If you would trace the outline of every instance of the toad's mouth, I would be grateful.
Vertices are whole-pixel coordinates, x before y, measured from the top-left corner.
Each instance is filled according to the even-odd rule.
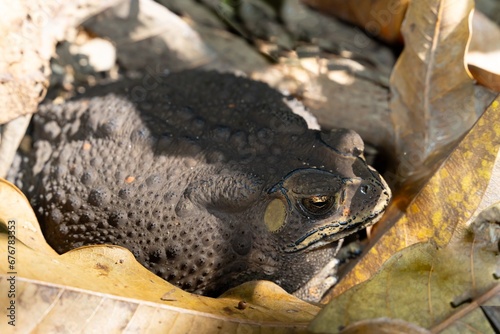
[[[376,223],[380,220],[389,202],[390,196],[391,195],[387,194],[387,200],[379,202],[377,206],[373,212],[365,217],[358,219],[355,221],[345,221],[347,220],[330,222],[309,231],[301,237],[292,243],[287,245],[284,249],[285,252],[290,253],[305,250],[310,251],[326,245],[343,238],[360,230]]]
[[[308,251],[313,250],[326,245],[343,238],[360,230],[374,224],[379,221],[383,214],[383,210],[377,214],[371,215],[365,220],[353,223],[354,222],[347,223],[346,221],[330,223],[309,231],[303,236],[285,247],[284,251],[290,253],[300,251],[307,248]]]

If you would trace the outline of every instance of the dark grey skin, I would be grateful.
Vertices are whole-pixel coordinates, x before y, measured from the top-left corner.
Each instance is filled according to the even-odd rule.
[[[248,280],[264,279],[276,282],[289,292],[295,291],[311,278],[323,265],[332,259],[335,241],[374,223],[379,219],[390,199],[390,191],[382,177],[366,164],[362,156],[363,142],[354,131],[340,130],[322,132],[308,129],[304,120],[292,112],[283,101],[283,96],[265,84],[232,75],[212,72],[188,71],[159,78],[147,85],[140,81],[114,85],[61,105],[47,105],[40,110],[35,123],[33,156],[24,163],[22,184],[39,216],[46,239],[57,252],[62,253],[83,245],[98,244],[115,244],[127,247],[146,268],[185,290],[201,294],[214,295]]]

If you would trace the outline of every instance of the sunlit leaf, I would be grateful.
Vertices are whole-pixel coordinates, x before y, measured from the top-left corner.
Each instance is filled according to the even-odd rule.
[[[396,149],[398,158],[400,159],[396,174],[396,181],[402,182],[408,178],[421,179],[434,171],[436,166],[449,152],[450,147],[473,125],[477,118],[474,105],[474,85],[465,65],[464,57],[470,34],[469,21],[473,7],[473,0],[425,0],[410,2],[402,28],[405,44],[405,48],[398,60],[391,76],[391,87],[393,96],[391,101],[392,119],[396,135]]]
[[[85,290],[18,277],[16,281],[16,316],[15,327],[11,326],[3,318],[0,324],[0,333],[67,333],[84,332],[107,333],[249,333],[257,332],[276,333],[301,333],[305,332],[304,326],[296,323],[270,320],[266,317],[251,319],[245,319],[245,314],[253,312],[252,308],[265,308],[248,303],[248,307],[244,309],[238,308],[238,301],[226,301],[224,308],[225,313],[216,314],[185,309],[179,301],[179,306],[155,303]],[[0,307],[6,310],[9,301],[7,298],[0,298]],[[0,274],[0,286],[7,283],[7,276]],[[297,314],[296,309],[291,309],[290,314]]]
[[[383,266],[380,272],[370,280],[352,288],[336,298],[325,308],[311,324],[310,328],[315,332],[336,332],[337,329],[357,321],[374,318],[385,317],[404,320],[435,332],[439,332],[458,323],[468,323],[469,328],[481,333],[490,332],[491,328],[484,316],[476,312],[471,321],[464,318],[470,313],[478,310],[480,306],[496,298],[500,293],[500,267],[498,243],[500,239],[500,211],[496,208],[489,208],[497,213],[496,219],[492,221],[476,220],[468,230],[449,244],[439,246],[433,241],[413,245],[393,255]],[[446,219],[441,223],[445,224],[450,220]]]
[[[56,253],[46,242],[43,236],[37,219],[28,201],[24,195],[19,189],[9,182],[0,178],[0,230],[9,231],[12,236],[16,237],[18,241],[43,254],[56,255]]]
[[[432,177],[403,214],[400,210],[401,203],[397,200],[392,203],[386,214],[393,219],[400,217],[392,226],[385,226],[383,230],[378,230],[373,240],[373,246],[362,258],[356,266],[333,290],[333,294],[337,295],[373,276],[379,269],[383,263],[395,253],[413,244],[430,240],[440,247],[447,245],[453,237],[461,235],[470,219],[484,200],[483,196],[487,193],[489,204],[500,200],[500,193],[494,185],[500,181],[500,163],[499,155],[500,147],[500,97],[498,97],[437,172]]]

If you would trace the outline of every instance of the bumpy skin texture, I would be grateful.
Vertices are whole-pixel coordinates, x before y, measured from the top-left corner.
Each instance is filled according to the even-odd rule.
[[[378,173],[368,166],[360,155],[363,149],[362,141],[355,132],[344,130],[321,132],[308,129],[302,118],[292,113],[283,101],[283,96],[264,84],[231,75],[212,72],[187,71],[147,81],[128,82],[104,88],[64,105],[51,105],[43,107],[36,119],[34,155],[26,162],[22,185],[39,215],[47,241],[60,253],[88,244],[117,244],[128,248],[143,265],[158,275],[188,291],[212,295],[248,280],[259,279],[273,280],[290,292],[302,285],[331,258],[334,251],[331,242],[373,223],[378,219],[390,199],[390,191]]]

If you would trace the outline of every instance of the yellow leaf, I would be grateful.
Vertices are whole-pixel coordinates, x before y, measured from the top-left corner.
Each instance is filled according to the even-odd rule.
[[[102,304],[109,299],[116,300],[106,307],[113,309],[115,303],[123,303],[123,298],[128,299],[126,308],[136,308],[135,304],[145,304],[152,307],[147,316],[155,316],[158,308],[163,309],[166,304],[184,319],[199,314],[200,318],[195,317],[197,322],[202,322],[206,318],[216,317],[221,322],[248,323],[258,327],[271,326],[286,328],[304,328],[320,309],[288,294],[273,283],[264,281],[249,282],[234,289],[227,295],[217,299],[190,294],[175,287],[150,272],[139,264],[127,249],[115,246],[90,246],[77,249],[60,256],[52,256],[34,251],[19,242],[16,246],[16,282],[29,282],[33,280],[49,282],[50,293],[55,298],[47,306],[39,305],[42,309],[55,303],[61,304],[48,319],[44,318],[39,321],[54,326],[59,325],[65,321],[64,304],[71,303],[80,304],[90,299],[90,305],[81,309],[81,313],[76,309],[71,311],[74,317],[82,319],[77,328],[82,329],[87,325],[97,326],[97,324],[88,324],[84,321],[87,313],[102,312]],[[30,314],[32,307],[39,308],[31,303],[37,299],[44,299],[42,295],[25,300],[14,298],[19,305],[17,330],[30,328],[35,320],[30,317],[23,317],[22,314]],[[0,261],[0,273],[4,274],[0,286],[9,283],[5,280],[10,276],[6,261]],[[24,284],[16,284],[16,295],[22,297],[34,288]],[[0,257],[6,259],[6,234],[0,234]],[[131,316],[116,314],[108,317],[116,316],[113,321],[119,323],[123,320],[127,322],[134,320]],[[176,315],[171,322],[165,322],[169,326],[187,326]],[[238,308],[240,301],[245,301],[248,305],[243,309]],[[2,298],[1,309],[9,302],[8,298]],[[0,322],[0,332],[5,333],[2,329],[6,322]],[[56,289],[50,284],[57,284]],[[196,320],[191,318],[188,323]]]
[[[336,298],[325,308],[311,324],[309,328],[316,332],[327,333],[361,320],[383,317],[403,320],[431,330],[434,334],[454,325],[459,321],[463,324],[466,320],[465,316],[474,311],[481,305],[495,299],[500,293],[500,283],[499,279],[500,267],[498,243],[500,239],[500,202],[496,207],[488,209],[496,212],[497,216],[494,221],[477,220],[467,232],[444,247],[439,247],[432,241],[413,245],[395,254],[385,263],[380,272],[370,280],[352,288]],[[477,313],[468,325],[470,329],[474,328],[476,332],[486,333],[490,327],[483,315],[477,322]]]
[[[386,226],[384,231],[379,230],[372,241],[374,245],[363,257],[356,266],[333,290],[333,295],[338,295],[352,287],[372,277],[385,261],[398,251],[413,244],[430,240],[439,246],[447,245],[453,237],[460,237],[466,227],[469,220],[477,210],[490,183],[499,182],[500,174],[494,173],[495,165],[500,165],[500,97],[497,97],[481,118],[425,186],[406,210],[405,216],[401,213],[398,201],[392,202],[386,214],[390,218],[400,218],[392,225]],[[489,192],[490,202],[500,201],[500,193],[496,191]]]
[[[396,64],[391,77],[392,101],[391,99],[392,120],[395,128],[397,156],[401,159],[396,173],[397,181],[403,181],[410,177],[421,179],[434,170],[437,165],[449,152],[450,145],[454,144],[473,125],[477,118],[474,105],[474,86],[464,62],[465,53],[469,39],[469,20],[473,7],[473,0],[424,0],[410,2],[402,28],[405,47]]]
[[[227,314],[220,315],[189,310],[171,305],[164,305],[140,300],[121,297],[18,277],[16,281],[16,290],[19,295],[16,299],[15,327],[8,324],[9,318],[2,312],[2,320],[0,324],[0,332],[4,334],[11,333],[81,333],[212,333],[250,333],[262,331],[268,333],[301,333],[306,332],[303,325],[260,319],[244,319],[236,315],[252,311],[252,305],[243,311],[232,305],[226,307]],[[7,298],[0,298],[0,307],[5,310],[9,301]],[[6,276],[0,274],[0,286],[6,284]]]
[[[429,331],[422,328],[411,323],[406,322],[398,319],[382,318],[364,320],[354,323],[343,329],[338,333],[343,334],[369,334],[373,333],[384,334],[430,334]]]
[[[22,192],[12,184],[4,179],[0,178],[0,231],[3,229],[10,232],[11,235],[38,252],[53,255],[57,254],[46,242],[43,236],[37,219],[28,201]]]

